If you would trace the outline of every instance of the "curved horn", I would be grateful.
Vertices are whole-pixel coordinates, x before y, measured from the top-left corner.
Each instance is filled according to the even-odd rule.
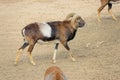
[[[74,29],[78,28],[76,26],[76,20],[81,17],[78,15],[74,15],[71,21],[71,24]]]
[[[66,16],[65,20],[71,20],[71,18],[77,13],[70,13]]]

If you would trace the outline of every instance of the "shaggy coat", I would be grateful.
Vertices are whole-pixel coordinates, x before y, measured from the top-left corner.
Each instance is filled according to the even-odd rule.
[[[56,21],[43,23],[39,23],[37,22],[29,24],[22,29],[22,34],[24,38],[24,43],[19,49],[16,57],[15,64],[17,64],[22,50],[25,49],[29,44],[28,51],[29,57],[32,64],[35,65],[35,64],[31,55],[32,49],[33,51],[34,46],[38,40],[41,40],[45,42],[48,41],[58,40],[69,52],[70,49],[67,42],[71,40],[75,37],[76,32],[79,27],[83,27],[85,23],[83,19],[80,16],[76,15],[72,16],[74,15],[68,17],[67,15],[67,19],[63,21]],[[56,43],[55,48],[54,54],[53,56],[53,60],[54,64],[56,62],[55,60],[56,56],[56,52],[58,48],[58,44],[60,43]],[[71,58],[74,60],[75,60],[72,56],[70,53]]]

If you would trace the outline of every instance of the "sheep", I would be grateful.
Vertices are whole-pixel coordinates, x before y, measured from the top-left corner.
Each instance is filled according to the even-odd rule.
[[[46,71],[44,76],[44,80],[67,80],[66,76],[65,75],[60,68],[56,66],[51,66],[53,67],[49,67]]]
[[[41,40],[45,42],[54,41],[56,41],[54,40],[60,41],[55,43],[55,49],[53,55],[53,63],[56,63],[56,54],[58,49],[59,43],[61,43],[67,50],[68,52],[69,50],[69,54],[72,60],[75,61],[75,58],[71,55],[69,45],[68,47],[68,42],[74,38],[76,34],[77,30],[79,27],[83,27],[85,25],[85,21],[78,15],[74,13],[70,13],[70,15],[69,13],[65,20],[61,21],[55,21],[43,23],[39,23],[37,22],[29,24],[22,29],[22,31],[21,31],[24,38],[24,43],[18,50],[15,60],[15,64],[18,64],[19,58],[23,50],[28,46],[29,46],[28,49],[28,56],[30,60],[31,64],[35,65],[35,61],[34,63],[31,53],[34,47],[34,46],[38,40]]]
[[[120,0],[100,0],[101,4],[101,5],[98,10],[98,21],[100,22],[101,21],[100,18],[100,12],[102,11],[104,7],[108,5],[108,12],[112,17],[114,20],[118,20],[117,19],[112,12],[111,8],[112,10],[112,3],[110,2],[113,2],[120,1]]]

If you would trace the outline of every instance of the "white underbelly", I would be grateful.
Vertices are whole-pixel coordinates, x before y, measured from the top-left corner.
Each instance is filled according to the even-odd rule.
[[[120,4],[120,0],[115,2],[111,1],[110,2],[110,3],[115,4]]]
[[[61,43],[60,42],[59,40],[55,40],[49,41],[38,40],[37,43],[41,45],[47,45],[53,43],[53,44],[57,43]]]

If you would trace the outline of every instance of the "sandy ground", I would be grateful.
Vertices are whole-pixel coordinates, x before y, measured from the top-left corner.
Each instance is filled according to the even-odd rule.
[[[100,4],[99,0],[0,0],[0,80],[43,80],[44,78],[44,73],[47,68],[53,65],[59,66],[64,72],[69,80],[120,80],[120,4],[114,4],[113,9],[114,14],[115,14],[118,19],[118,21],[114,21],[108,14],[107,12],[107,8],[104,9],[101,16],[102,18],[102,22],[98,23],[96,18],[97,14],[97,10],[100,5]],[[23,39],[21,35],[21,29],[26,25],[32,22],[42,22],[58,20],[63,20],[68,13],[71,13],[69,12],[73,12],[77,13],[83,17],[86,22],[86,24],[84,28],[78,30],[77,34],[74,40],[69,43],[71,50],[73,54],[77,60],[76,62],[72,62],[70,58],[68,57],[67,52],[64,48],[64,47],[60,45],[57,56],[57,63],[53,64],[51,59],[54,48],[54,44],[42,45],[36,44],[36,45],[33,51],[33,56],[35,63],[36,61],[36,66],[31,65],[28,58],[25,50],[22,56],[21,56],[19,64],[16,66],[13,64],[17,50],[22,44],[23,43]]]

